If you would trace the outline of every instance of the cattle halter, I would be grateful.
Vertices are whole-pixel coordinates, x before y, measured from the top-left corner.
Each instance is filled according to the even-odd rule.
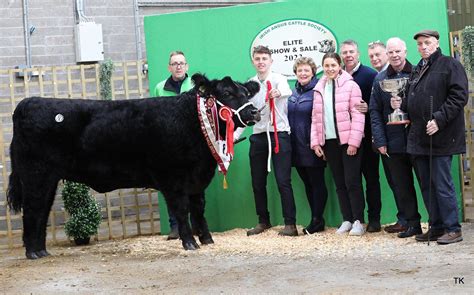
[[[233,109],[227,106],[226,106],[219,101],[220,100],[215,99],[216,103],[220,105],[222,107],[226,107],[230,109],[234,115],[236,115],[241,123],[246,127],[249,125],[247,124],[241,119],[240,115],[240,111],[241,111],[246,107],[250,105],[253,105],[253,103],[249,101],[240,107],[236,110]]]

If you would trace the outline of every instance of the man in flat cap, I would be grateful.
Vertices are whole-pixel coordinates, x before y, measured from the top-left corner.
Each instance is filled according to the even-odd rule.
[[[429,214],[430,229],[424,234],[417,235],[415,240],[420,241],[436,240],[438,244],[449,244],[462,241],[461,227],[459,219],[456,194],[451,173],[452,155],[465,153],[465,125],[463,109],[468,100],[468,82],[466,73],[462,65],[458,61],[451,57],[443,55],[439,46],[439,32],[431,30],[422,30],[414,35],[418,50],[422,58],[410,76],[407,92],[407,97],[403,101],[402,108],[408,112],[411,122],[408,133],[407,142],[407,151],[412,157],[416,174],[419,180],[425,204]],[[396,100],[392,98],[392,107],[397,107]]]

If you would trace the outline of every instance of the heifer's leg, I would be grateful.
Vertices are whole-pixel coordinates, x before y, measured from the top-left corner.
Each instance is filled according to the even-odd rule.
[[[23,182],[24,203],[23,210],[23,239],[26,250],[26,256],[30,259],[37,259],[50,255],[46,250],[46,228],[50,210],[53,203],[57,185],[57,180],[53,180],[52,177],[44,178],[37,175],[28,175]]]
[[[190,196],[190,210],[193,229],[197,234],[201,243],[204,244],[210,244],[214,243],[211,235],[209,231],[207,222],[204,216],[205,208],[205,196],[204,192],[199,194],[193,195]]]
[[[171,211],[176,217],[178,224],[179,234],[182,241],[182,244],[185,250],[195,250],[199,248],[199,247],[194,238],[191,231],[188,220],[189,212],[189,197],[183,193],[175,192],[162,192],[166,200],[168,207]]]

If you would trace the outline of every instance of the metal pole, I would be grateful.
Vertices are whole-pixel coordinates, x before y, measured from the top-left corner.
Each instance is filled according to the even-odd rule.
[[[431,201],[432,195],[432,135],[430,135],[429,150],[429,181],[428,212],[428,246],[430,245],[431,233],[431,224],[432,206],[432,199]],[[432,118],[433,112],[433,96],[430,96],[430,102],[429,100],[430,106],[430,118]]]
[[[141,44],[142,44],[140,31],[139,12],[138,1],[136,0],[133,1],[134,9],[134,20],[135,30],[136,48],[136,52],[137,60],[142,60],[142,48]]]
[[[28,15],[28,0],[23,0],[23,16],[24,28],[25,48],[26,62],[27,68],[31,68],[31,53],[30,36],[29,19],[28,21],[29,16]]]

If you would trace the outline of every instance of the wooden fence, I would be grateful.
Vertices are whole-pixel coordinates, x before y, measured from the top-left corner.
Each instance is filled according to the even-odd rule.
[[[473,197],[474,165],[474,120],[474,73],[468,73],[469,83],[469,99],[464,111],[466,126],[466,154],[462,155],[461,160],[461,174],[463,178],[462,184],[463,200],[462,208],[463,212],[464,220],[468,222],[474,222],[474,206]],[[462,62],[462,57],[463,53],[462,48],[462,44],[461,31],[450,32],[450,49],[452,56]]]
[[[12,125],[11,116],[15,107],[23,98],[31,96],[39,96],[69,99],[73,98],[94,99],[100,99],[99,64],[87,65],[54,66],[23,69],[10,69],[0,70],[0,166],[2,175],[0,179],[0,249],[21,246],[22,222],[20,214],[15,214],[8,209],[6,201],[6,192],[10,170],[9,148],[12,136]],[[94,193],[96,200],[101,204],[103,219],[96,240],[120,238],[142,235],[159,233],[159,215],[157,193],[150,190],[138,189],[125,189],[103,194]],[[146,77],[142,72],[143,61],[131,61],[127,62],[114,63],[115,68],[111,82],[112,88],[112,99],[128,99],[143,98],[148,96],[147,82]],[[64,211],[62,199],[60,195],[62,183],[60,183],[57,194],[48,223],[48,242],[57,243],[67,240],[63,227],[68,217]]]

